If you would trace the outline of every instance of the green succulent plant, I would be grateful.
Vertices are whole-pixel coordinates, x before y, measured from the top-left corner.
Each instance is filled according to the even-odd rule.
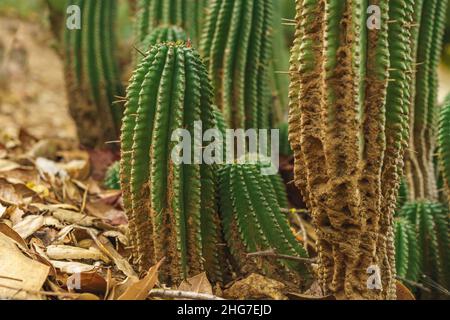
[[[398,277],[411,281],[415,281],[419,280],[421,263],[421,254],[414,225],[406,218],[402,217],[396,219],[394,223],[396,256],[396,268]]]
[[[69,110],[75,122],[80,142],[84,145],[90,147],[100,146],[104,147],[106,142],[116,140],[119,135],[122,111],[120,107],[114,103],[118,96],[123,96],[123,89],[121,84],[115,54],[116,48],[114,23],[115,19],[117,0],[104,1],[68,0],[68,4],[77,5],[81,11],[81,24],[80,29],[74,29],[64,28],[64,48],[66,85],[68,94]]]
[[[147,55],[134,72],[127,90],[127,101],[124,115],[121,140],[122,144],[121,157],[121,182],[124,204],[129,220],[130,233],[135,259],[141,272],[147,269],[165,256],[162,274],[167,283],[177,283],[181,280],[206,270],[211,281],[221,281],[223,275],[226,271],[221,242],[221,231],[216,199],[215,166],[201,164],[176,164],[171,157],[171,153],[177,142],[171,140],[172,132],[177,129],[187,129],[193,137],[194,121],[202,121],[204,131],[215,126],[212,105],[212,90],[206,70],[195,50],[183,44],[175,43],[153,45]]]
[[[286,277],[298,280],[304,279],[307,273],[307,268],[300,262],[279,259],[267,261],[247,256],[248,253],[274,249],[280,254],[303,257],[307,257],[307,253],[297,240],[289,226],[286,216],[281,212],[276,190],[279,186],[278,175],[274,178],[261,174],[261,165],[255,164],[226,164],[220,170],[220,181],[219,185],[220,207],[225,238],[230,249],[233,265],[240,273],[260,272],[273,277]],[[281,198],[281,202],[286,201]]]
[[[189,39],[188,38],[184,30],[177,26],[159,26],[154,28],[152,32],[143,39],[141,46],[142,49],[146,51],[152,46],[159,43],[168,42],[176,42],[180,41],[185,42]]]
[[[106,188],[113,190],[120,190],[120,162],[116,161],[108,168],[106,174],[105,173],[104,184]]]
[[[291,75],[289,123],[289,137],[294,154],[295,168],[295,181],[312,213],[318,236],[319,266],[319,282],[324,292],[345,299],[395,299],[396,291],[393,217],[396,206],[398,190],[403,174],[403,158],[409,139],[409,111],[411,103],[412,71],[415,64],[411,50],[414,19],[415,0],[394,1],[372,0],[360,1],[312,0],[296,2],[297,24],[294,43],[291,53]],[[357,286],[357,279],[367,279],[366,268],[376,264],[380,266],[383,290],[369,290],[365,285]],[[380,9],[377,15],[369,9],[372,4]]]
[[[207,6],[209,0],[179,0],[175,1],[169,0],[138,0],[137,9],[135,30],[136,34],[136,40],[139,44],[160,25],[173,25],[178,26],[186,30],[187,37],[196,45],[199,41]]]
[[[223,113],[226,123],[232,128],[238,129],[245,128],[265,128],[269,126],[270,98],[269,90],[270,86],[269,71],[268,67],[271,54],[272,36],[270,31],[272,27],[272,0],[229,0],[227,1],[212,1],[209,6],[200,46],[201,52],[209,71],[215,91],[215,103]]]
[[[449,216],[449,212],[448,208],[441,204],[436,202],[424,201],[419,201],[405,204],[399,213],[399,216],[409,221],[413,228],[417,241],[415,249],[420,258],[420,273],[430,277],[444,287],[448,287],[450,283],[450,259]],[[398,255],[405,256],[404,245],[398,244],[397,249]],[[416,279],[418,273],[414,270],[413,274],[407,274],[406,278]],[[401,260],[400,267],[405,267],[405,261]],[[412,253],[412,247],[408,251]]]
[[[439,164],[440,165],[445,191],[450,203],[450,96],[448,96],[445,101],[441,108],[438,135]]]

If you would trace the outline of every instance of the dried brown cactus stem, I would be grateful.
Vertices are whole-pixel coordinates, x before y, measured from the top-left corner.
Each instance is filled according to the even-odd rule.
[[[319,281],[324,291],[341,299],[395,299],[395,268],[392,225],[393,208],[402,170],[402,157],[408,141],[408,106],[411,77],[406,75],[412,63],[411,54],[408,50],[413,1],[388,2],[380,0],[354,1],[318,0],[314,1],[299,1],[297,7],[297,32],[291,59],[290,122],[290,140],[295,156],[295,180],[311,210],[318,235],[319,267]],[[380,9],[380,29],[366,27],[368,16],[366,12],[369,5],[377,5]],[[369,277],[368,270],[374,266],[379,267],[382,286],[368,286]]]

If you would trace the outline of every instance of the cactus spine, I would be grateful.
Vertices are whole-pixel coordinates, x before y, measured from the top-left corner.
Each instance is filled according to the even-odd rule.
[[[144,38],[141,45],[142,49],[146,51],[152,46],[159,43],[168,42],[187,41],[187,36],[184,30],[177,26],[159,26],[154,29],[149,35]]]
[[[305,275],[306,268],[301,263],[280,259],[269,262],[246,256],[249,253],[271,249],[275,249],[278,253],[296,256],[307,257],[306,253],[302,246],[298,243],[290,229],[286,218],[281,212],[273,182],[270,177],[261,174],[259,165],[249,164],[232,164],[223,166],[220,171],[220,204],[225,237],[231,252],[233,265],[240,273],[260,272],[273,277],[288,277],[293,280],[300,281],[299,275]]]
[[[129,219],[131,242],[134,248],[134,255],[141,271],[145,270],[159,259],[166,257],[162,274],[168,283],[176,283],[188,276],[193,276],[206,269],[211,280],[220,281],[223,270],[223,262],[220,255],[220,231],[219,218],[216,206],[215,166],[192,164],[175,164],[171,158],[171,152],[178,143],[171,141],[171,133],[177,129],[186,129],[193,135],[194,121],[202,121],[204,130],[214,127],[214,122],[211,103],[212,91],[205,68],[194,50],[181,44],[168,43],[153,46],[134,73],[127,91],[127,100],[122,130],[121,184],[124,195],[124,204]],[[194,141],[193,147],[202,147],[202,142]]]
[[[188,38],[192,40],[196,46],[198,43],[203,24],[203,18],[205,15],[205,8],[210,0],[175,0],[138,0],[137,9],[136,28],[136,40],[139,45],[148,34],[152,33],[153,29],[161,25],[176,25],[186,30]]]
[[[120,129],[121,109],[113,104],[116,96],[122,96],[122,89],[119,78],[114,54],[115,44],[114,19],[116,11],[116,1],[98,1],[74,0],[69,3],[76,5],[81,9],[82,24],[81,29],[71,30],[65,27],[65,69],[66,83],[69,100],[69,110],[76,123],[79,139],[82,144],[90,147],[97,146],[104,146],[105,142],[117,139]]]
[[[272,0],[214,0],[210,5],[201,42],[201,51],[209,70],[215,90],[215,103],[223,111],[225,120],[231,128],[264,128],[268,126],[269,114],[269,101],[267,93],[270,84],[267,66],[270,58],[272,41],[271,32]]]
[[[448,96],[445,101],[442,107],[440,112],[439,129],[438,135],[439,153],[440,166],[442,174],[448,202],[450,202],[450,96]]]
[[[406,75],[412,66],[412,56],[409,49],[412,25],[414,1],[390,1],[378,0],[356,1],[319,0],[303,1],[297,2],[297,27],[294,44],[291,53],[291,72],[289,137],[295,158],[295,180],[312,213],[318,236],[319,264],[319,282],[326,293],[332,293],[338,298],[395,299],[395,266],[393,218],[399,183],[401,179],[402,157],[409,138],[408,114],[411,77]],[[366,284],[367,276],[366,269],[372,265],[379,265],[383,290],[368,290]],[[369,5],[376,5],[380,10],[380,29],[365,27],[371,16],[366,14]]]

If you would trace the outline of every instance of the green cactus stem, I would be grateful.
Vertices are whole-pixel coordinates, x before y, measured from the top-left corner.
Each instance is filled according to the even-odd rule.
[[[439,155],[439,161],[447,197],[450,203],[450,96],[448,96],[445,101],[441,109],[440,114],[439,129],[438,133]]]
[[[197,47],[200,37],[204,18],[206,14],[206,8],[210,0],[178,0],[174,1],[170,0],[138,0],[137,8],[136,27],[136,38],[137,44],[140,44],[148,35],[152,33],[155,28],[161,25],[176,25],[186,30],[187,36]]]
[[[117,1],[103,1],[70,0],[69,4],[77,5],[81,10],[81,29],[74,29],[64,28],[65,38],[64,52],[65,58],[65,73],[70,113],[75,121],[80,142],[84,145],[90,147],[99,146],[104,147],[107,141],[116,140],[119,135],[122,110],[120,105],[114,103],[123,93],[115,57],[115,35],[114,24]]]
[[[450,266],[449,264],[450,252],[449,222],[448,218],[449,210],[440,203],[428,201],[418,201],[405,204],[399,213],[399,216],[408,219],[413,226],[416,234],[417,244],[416,249],[420,255],[420,268],[421,273],[426,275],[444,287],[448,287],[450,283]]]
[[[124,204],[129,219],[131,242],[134,249],[134,257],[141,271],[146,270],[157,261],[166,257],[161,273],[167,283],[177,283],[186,277],[193,276],[205,270],[212,281],[221,281],[225,266],[222,253],[220,224],[216,201],[215,166],[195,164],[175,164],[170,154],[178,142],[170,140],[175,129],[187,129],[193,137],[194,121],[202,121],[203,130],[214,127],[212,103],[212,89],[208,79],[207,72],[195,50],[183,44],[168,43],[152,46],[147,55],[134,72],[127,91],[127,102],[123,121],[122,134],[121,184],[123,192]]]
[[[120,162],[116,161],[108,168],[106,174],[105,173],[104,184],[106,188],[113,190],[120,190]]]
[[[401,217],[396,219],[394,223],[396,256],[396,271],[399,278],[411,281],[415,281],[419,280],[421,259],[420,253],[420,249],[418,246],[416,235],[415,228],[407,218]]]
[[[159,26],[154,29],[149,35],[144,38],[141,45],[141,49],[146,52],[150,47],[159,43],[168,42],[176,42],[180,41],[184,42],[188,40],[187,36],[184,30],[177,26]]]
[[[422,0],[418,2],[419,7],[423,5],[420,17],[415,17],[420,20],[420,27],[416,35],[418,38],[414,97],[412,138],[410,150],[412,161],[406,166],[410,170],[408,174],[411,193],[411,199],[423,199],[436,200],[438,196],[436,178],[433,163],[433,157],[435,149],[435,139],[438,113],[437,98],[437,69],[441,55],[443,34],[445,26],[446,9],[448,0]]]
[[[272,41],[271,31],[272,23],[272,0],[219,0],[211,2],[206,20],[201,42],[201,51],[210,73],[215,91],[215,103],[224,114],[225,120],[231,128],[267,128],[269,121],[270,98],[268,94],[270,83],[268,66],[270,61]]]
[[[220,206],[225,237],[231,252],[233,265],[242,274],[247,274],[251,272],[259,272],[277,278],[288,278],[298,282],[305,278],[307,269],[302,263],[280,259],[267,261],[260,258],[248,257],[248,253],[274,249],[277,253],[302,257],[306,257],[307,253],[293,235],[285,215],[281,213],[276,191],[271,178],[261,174],[261,166],[256,164],[230,164],[222,167],[220,171]]]

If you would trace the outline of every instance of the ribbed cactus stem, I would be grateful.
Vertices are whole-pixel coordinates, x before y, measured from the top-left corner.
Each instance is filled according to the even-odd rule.
[[[417,1],[419,6],[423,5],[420,20],[420,28],[418,32],[417,60],[416,65],[414,105],[413,110],[414,115],[413,128],[413,135],[411,149],[413,153],[411,157],[415,162],[411,162],[407,167],[410,171],[408,173],[412,199],[423,199],[436,200],[438,196],[436,183],[436,179],[433,164],[433,158],[435,150],[435,140],[437,120],[437,69],[439,62],[442,49],[442,43],[445,21],[446,10],[448,1],[432,0]]]
[[[393,220],[398,188],[402,175],[403,157],[409,138],[409,120],[408,113],[410,98],[412,55],[409,49],[412,25],[414,1],[395,1],[373,0],[358,1],[318,0],[298,1],[297,2],[297,26],[296,37],[291,54],[291,73],[289,136],[295,159],[295,181],[312,213],[318,236],[319,266],[319,282],[325,292],[333,294],[340,299],[395,299],[395,264]],[[366,286],[369,279],[368,269],[374,266],[379,267],[382,286],[377,288]],[[376,17],[379,27],[368,28],[367,23]],[[370,5],[379,9],[377,13],[367,11]]]
[[[205,67],[203,66],[197,53],[191,48],[180,44],[168,43],[153,46],[134,73],[127,91],[127,102],[123,121],[122,134],[121,183],[123,192],[124,204],[129,220],[131,239],[135,258],[140,270],[144,270],[165,256],[162,274],[167,283],[176,283],[189,276],[193,276],[205,270],[212,281],[220,281],[225,268],[222,259],[220,242],[221,238],[219,218],[216,203],[215,166],[192,164],[176,164],[170,155],[177,142],[171,140],[172,133],[178,129],[187,129],[194,138],[194,121],[201,121],[204,130],[215,127],[211,102],[212,90]],[[195,141],[191,141],[193,149]]]
[[[220,172],[220,204],[225,237],[231,252],[233,265],[239,273],[246,274],[253,272],[260,272],[272,277],[292,280],[298,282],[304,280],[306,268],[304,264],[298,262],[281,259],[272,260],[264,260],[264,258],[252,257],[247,256],[248,253],[257,252],[272,249],[281,254],[294,256],[307,257],[306,253],[291,231],[285,215],[281,212],[275,189],[272,178],[261,174],[261,166],[253,164],[230,164],[223,167]]]
[[[223,111],[225,120],[231,128],[264,128],[268,126],[269,116],[269,72],[268,65],[271,54],[272,38],[271,32],[272,20],[272,0],[217,0],[211,2],[206,20],[201,43],[201,51],[210,73],[215,91],[215,104]]]
[[[405,204],[399,213],[400,217],[405,218],[411,223],[414,229],[417,242],[416,249],[420,257],[420,272],[415,272],[406,276],[414,277],[417,273],[425,274],[444,287],[448,287],[450,283],[450,263],[449,265],[450,249],[449,224],[448,217],[449,212],[447,207],[439,203],[430,201],[417,201]]]
[[[438,137],[439,163],[443,178],[446,196],[449,203],[450,203],[450,96],[447,96],[446,100],[441,108],[440,113]]]
[[[289,77],[287,73],[289,66],[289,52],[287,42],[285,37],[282,16],[283,12],[282,7],[283,3],[279,0],[273,0],[273,25],[272,27],[273,41],[270,66],[271,87],[272,95],[272,107],[270,113],[272,126],[276,126],[281,122],[285,121],[286,113],[288,105],[289,83]]]
[[[119,105],[114,103],[118,96],[123,95],[115,57],[115,38],[114,23],[117,4],[115,0],[109,1],[70,0],[69,4],[77,5],[81,10],[81,29],[72,29],[64,28],[65,36],[65,72],[70,112],[76,123],[79,139],[82,144],[90,147],[99,146],[104,147],[107,141],[116,140],[119,134],[122,110]]]
[[[415,281],[419,280],[421,259],[421,251],[418,243],[414,225],[405,217],[401,217],[396,219],[394,224],[395,234],[396,262],[396,270],[399,278],[411,281]]]
[[[199,42],[207,5],[210,0],[138,0],[137,9],[137,15],[135,29],[137,43],[141,43],[155,28],[161,25],[176,25],[186,30],[187,36],[196,46]]]
[[[187,36],[184,30],[177,26],[159,26],[154,29],[151,33],[144,38],[140,46],[144,52],[150,49],[150,47],[159,43],[168,42],[176,42],[180,41],[184,42],[188,40]]]

